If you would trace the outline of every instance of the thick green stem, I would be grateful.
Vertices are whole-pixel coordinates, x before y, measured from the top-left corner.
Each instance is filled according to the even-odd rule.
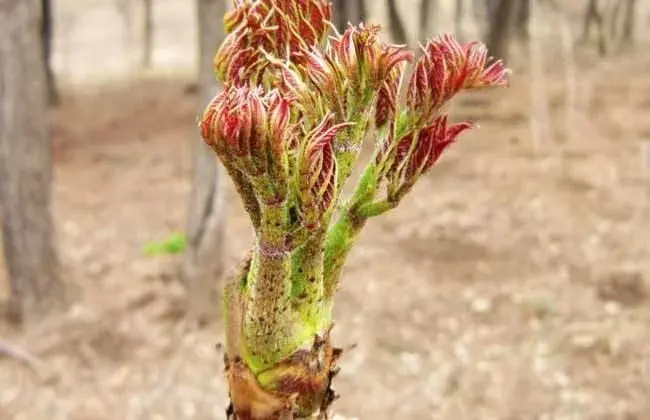
[[[260,228],[257,236],[251,269],[247,280],[246,291],[247,298],[243,329],[245,338],[245,356],[247,363],[255,373],[276,363],[293,350],[292,339],[293,319],[291,308],[290,256],[286,249],[286,225],[287,211],[285,202],[269,204],[262,204],[262,214]]]
[[[326,263],[324,269],[324,295],[326,301],[331,302],[334,297],[344,263],[360,232],[365,225],[367,218],[361,218],[353,207],[345,210],[329,231],[325,245],[325,259]]]
[[[359,217],[366,218],[375,217],[385,213],[388,211],[393,209],[397,206],[398,202],[394,201],[384,200],[379,201],[365,204],[359,207],[358,211]]]
[[[361,111],[354,111],[348,120],[355,124],[346,128],[339,137],[336,154],[338,171],[337,184],[337,191],[340,191],[352,172],[354,165],[357,161],[365,135],[367,134],[371,115],[370,111],[373,109],[372,96],[363,99],[363,105],[358,106]]]
[[[318,321],[321,315],[323,298],[323,276],[325,229],[319,228],[308,238],[304,245],[296,252],[292,261],[293,268],[292,279],[292,293],[297,311],[303,321],[313,329],[314,333],[318,332]]]
[[[365,204],[372,201],[376,193],[377,187],[377,168],[373,160],[369,163],[360,179],[353,195],[347,205],[343,208],[337,221],[328,231],[325,243],[324,288],[325,301],[331,305],[345,260],[355,242],[358,235],[365,225],[367,218],[358,213],[358,209]]]

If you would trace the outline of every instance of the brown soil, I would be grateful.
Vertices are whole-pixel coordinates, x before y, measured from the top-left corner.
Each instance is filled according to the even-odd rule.
[[[551,77],[552,139],[537,147],[530,141],[528,83],[524,75],[516,77],[510,91],[458,101],[456,116],[481,120],[481,128],[465,136],[394,213],[371,222],[347,265],[336,311],[336,343],[359,345],[344,356],[336,387],[343,397],[334,405],[337,412],[362,419],[649,419],[650,411],[650,308],[648,300],[650,170],[644,179],[640,147],[650,135],[650,56],[581,69],[577,110],[565,130],[565,90],[560,75]],[[194,124],[196,98],[186,93],[183,81],[151,80],[94,94],[68,96],[52,116],[56,153],[56,215],[67,279],[79,292],[72,310],[22,332],[0,324],[0,338],[37,356],[32,369],[14,359],[0,356],[0,419],[38,419],[222,419],[226,401],[221,355],[215,346],[221,339],[221,326],[199,330],[183,321],[183,293],[176,274],[177,257],[146,257],[143,245],[183,229],[189,190],[191,142],[198,141]],[[228,225],[228,259],[235,264],[252,240],[247,220],[233,192]]]

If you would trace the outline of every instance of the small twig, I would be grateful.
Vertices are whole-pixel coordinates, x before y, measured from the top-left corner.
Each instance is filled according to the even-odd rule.
[[[28,367],[38,375],[40,376],[40,371],[39,367],[42,363],[39,358],[26,350],[21,348],[0,339],[0,357],[4,356],[18,361],[22,363]]]

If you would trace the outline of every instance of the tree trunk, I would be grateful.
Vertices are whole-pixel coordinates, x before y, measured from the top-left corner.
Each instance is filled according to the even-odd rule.
[[[48,103],[51,105],[56,105],[59,101],[59,95],[53,70],[51,64],[52,49],[53,29],[53,21],[52,4],[51,0],[41,0],[42,8],[41,33],[43,58],[45,64],[48,98]]]
[[[634,33],[635,35],[636,19],[637,15],[636,11],[637,7],[637,0],[627,0],[626,5],[625,20],[624,18],[622,40],[623,42],[632,45],[635,41]]]
[[[223,273],[223,240],[225,224],[225,205],[224,172],[222,167],[217,161],[213,152],[201,140],[194,138],[193,143],[193,160],[194,170],[188,222],[188,246],[182,268],[182,276],[187,289],[190,309],[190,316],[201,324],[214,320],[220,314],[220,279]],[[207,102],[215,95],[218,88],[212,69],[212,59],[224,36],[221,20],[226,10],[224,0],[197,0],[199,57],[199,113],[202,113]]]
[[[583,29],[581,39],[581,41],[585,43],[589,41],[591,30],[593,24],[597,25],[598,48],[599,54],[602,56],[606,55],[607,51],[606,28],[604,15],[599,8],[599,4],[598,0],[590,0],[585,11],[585,16],[583,22]]]
[[[494,6],[491,10],[489,27],[487,39],[487,45],[490,55],[494,57],[501,57],[504,61],[508,60],[510,38],[510,34],[512,27],[512,14],[515,9],[516,4],[518,0],[496,0]]]
[[[387,0],[388,17],[390,33],[393,41],[398,44],[408,44],[408,38],[407,33],[402,20],[397,9],[397,5],[395,0]]]
[[[432,36],[433,28],[437,27],[438,0],[421,0],[419,14],[418,42],[424,42]]]
[[[355,6],[357,21],[360,22],[366,22],[367,12],[364,0],[358,0],[354,3],[356,3],[356,8]]]
[[[59,262],[54,242],[54,231],[51,210],[52,166],[52,152],[46,113],[47,92],[45,64],[43,58],[41,40],[41,4],[39,0],[0,0],[0,217],[3,229],[4,252],[11,288],[10,314],[16,323],[43,314],[65,302],[64,284],[60,279]]]
[[[454,29],[455,35],[460,41],[464,40],[463,26],[463,22],[465,10],[464,0],[456,0],[455,8],[454,25]]]
[[[519,0],[517,5],[517,9],[515,15],[515,24],[517,35],[527,41],[529,35],[528,26],[529,26],[530,10],[530,0]]]
[[[339,32],[343,32],[345,29],[349,20],[347,13],[346,0],[333,0],[332,6],[333,14],[333,22],[336,28]]]
[[[592,24],[598,21],[599,19],[597,0],[589,0],[585,11],[582,28],[581,42],[587,42],[590,36]]]
[[[143,4],[142,43],[142,57],[141,66],[143,69],[147,69],[151,68],[153,60],[153,0],[143,0]]]
[[[363,0],[333,0],[333,14],[334,12],[333,22],[339,32],[343,32],[346,29],[349,22],[355,25],[365,20],[366,12],[365,4]]]

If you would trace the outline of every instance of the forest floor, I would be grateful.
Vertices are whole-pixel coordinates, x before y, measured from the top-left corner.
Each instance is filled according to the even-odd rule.
[[[478,119],[482,127],[464,136],[395,212],[371,222],[348,262],[336,308],[335,340],[341,345],[358,345],[344,357],[336,388],[343,396],[334,406],[340,414],[361,419],[650,419],[650,238],[650,171],[642,167],[642,141],[650,138],[650,56],[581,67],[575,113],[565,111],[566,92],[561,74],[550,73],[551,140],[538,145],[532,143],[528,116],[530,84],[524,76],[514,78],[510,90],[460,99],[454,109],[454,117]],[[190,182],[190,145],[198,139],[195,126],[196,100],[183,80],[145,80],[88,94],[69,94],[52,114],[56,172],[56,219],[67,280],[78,292],[72,309],[22,332],[0,323],[0,340],[30,352],[36,358],[30,366],[0,354],[0,419],[51,420],[221,419],[227,402],[218,343],[222,338],[220,325],[198,330],[184,320],[183,292],[176,273],[179,256],[146,256],[145,244],[184,229]],[[251,242],[251,229],[238,201],[231,191],[227,231],[228,262],[236,263]]]

